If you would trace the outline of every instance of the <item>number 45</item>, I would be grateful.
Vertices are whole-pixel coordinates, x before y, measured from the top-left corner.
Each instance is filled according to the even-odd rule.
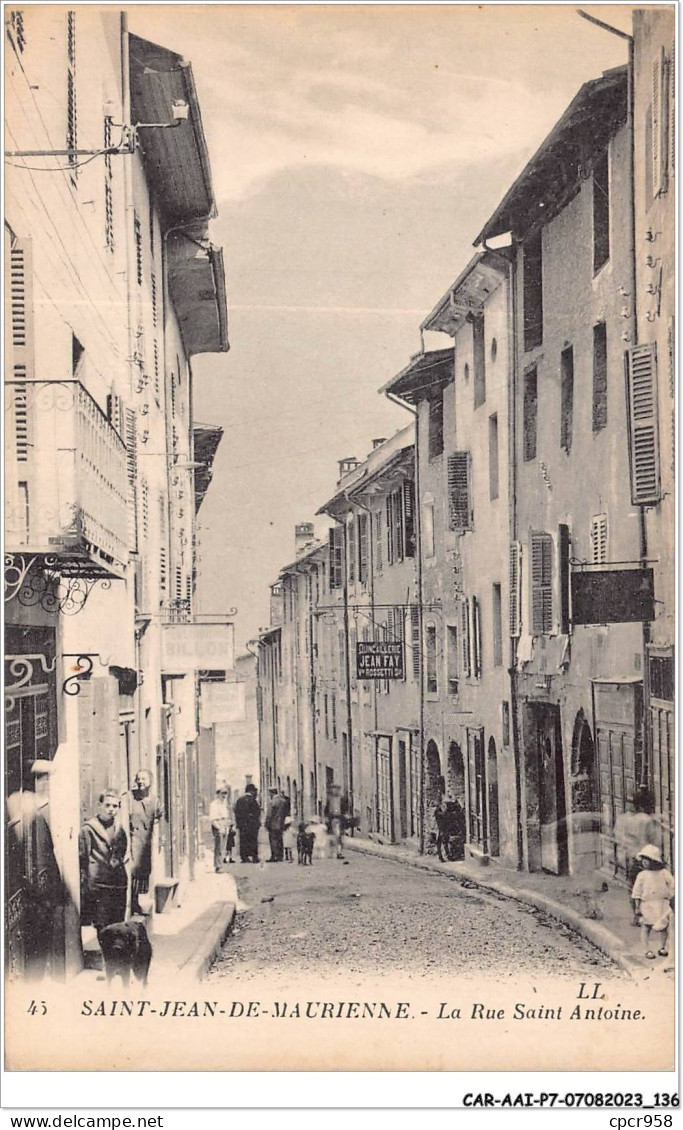
[[[29,1005],[27,1011],[30,1015],[34,1015],[39,1014],[44,1016],[47,1012],[46,1002],[43,1000],[38,1001],[32,1000]]]

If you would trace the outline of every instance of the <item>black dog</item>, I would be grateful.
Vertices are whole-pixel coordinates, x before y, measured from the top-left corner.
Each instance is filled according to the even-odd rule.
[[[298,864],[302,865],[312,865],[312,859],[315,836],[313,833],[308,833],[304,831],[299,831],[297,838]]]
[[[103,928],[99,933],[99,941],[104,960],[106,976],[109,983],[117,975],[121,977],[124,987],[129,985],[131,973],[146,986],[153,951],[143,922],[133,920],[127,923],[116,923]]]

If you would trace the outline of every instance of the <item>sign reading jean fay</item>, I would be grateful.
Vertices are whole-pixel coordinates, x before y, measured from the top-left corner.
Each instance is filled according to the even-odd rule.
[[[356,674],[357,679],[404,679],[404,645],[402,641],[357,641]]]

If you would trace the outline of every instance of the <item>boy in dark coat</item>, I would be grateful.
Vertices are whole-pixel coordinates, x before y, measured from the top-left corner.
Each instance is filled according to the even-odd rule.
[[[96,928],[99,937],[100,932],[105,926],[125,921],[128,879],[125,865],[127,838],[125,831],[116,821],[116,815],[119,809],[119,796],[113,791],[106,791],[100,795],[97,813],[84,824],[79,836],[79,855],[81,879],[81,919],[84,924],[91,922]]]

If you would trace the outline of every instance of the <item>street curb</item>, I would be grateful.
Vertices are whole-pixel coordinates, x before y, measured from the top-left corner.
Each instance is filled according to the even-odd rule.
[[[225,875],[231,889],[229,898],[213,904],[214,916],[204,932],[202,941],[198,947],[178,968],[179,973],[190,975],[196,980],[202,980],[226,939],[232,931],[236,915],[237,897],[237,889],[235,879],[230,875]]]
[[[631,977],[635,979],[642,973],[642,968],[625,953],[622,941],[607,928],[585,919],[575,911],[564,905],[526,888],[513,888],[503,882],[490,878],[482,879],[479,874],[474,879],[469,871],[455,863],[428,862],[428,856],[404,856],[390,849],[370,843],[360,845],[351,838],[346,838],[344,847],[363,854],[374,855],[419,869],[443,874],[450,877],[465,878],[484,891],[488,890],[526,905],[531,905],[573,929],[610,958]]]

